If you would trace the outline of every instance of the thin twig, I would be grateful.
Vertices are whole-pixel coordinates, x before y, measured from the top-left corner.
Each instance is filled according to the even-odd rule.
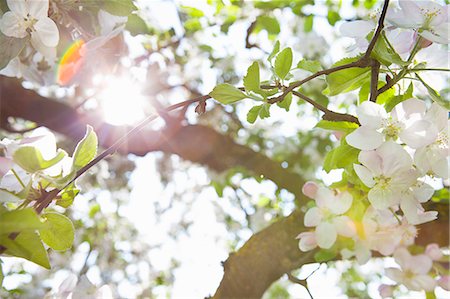
[[[322,118],[322,119],[332,121],[341,121],[352,122],[358,124],[360,124],[358,120],[355,116],[347,114],[339,113],[332,111],[321,105],[305,95],[301,93],[296,91],[292,91],[293,94],[298,97],[304,100],[312,105],[317,109],[325,113]]]
[[[374,59],[372,60],[371,73],[370,92],[370,99],[368,99],[372,102],[376,102],[376,101],[378,94],[378,81],[381,63]]]
[[[368,47],[363,57],[366,60],[370,58],[371,53],[374,48],[379,37],[384,27],[384,22],[386,15],[389,3],[389,0],[385,0],[380,17],[378,21],[378,25],[376,30]]]

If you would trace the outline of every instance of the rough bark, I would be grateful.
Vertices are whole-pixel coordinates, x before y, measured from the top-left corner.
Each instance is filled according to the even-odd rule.
[[[161,131],[145,129],[128,141],[119,151],[124,154],[129,153],[144,155],[149,152],[158,151],[179,155],[181,158],[204,165],[217,171],[222,171],[238,166],[244,167],[257,175],[262,175],[276,183],[280,188],[284,188],[296,195],[297,199],[303,200],[300,189],[303,184],[302,177],[283,168],[279,163],[245,146],[238,144],[230,137],[223,135],[208,127],[200,125],[175,125]],[[303,229],[303,217],[301,211],[294,211],[290,216],[283,218],[251,237],[241,249],[231,255],[224,264],[224,276],[214,298],[259,298],[270,285],[284,274],[298,268],[305,263],[313,262],[312,253],[305,254],[299,251],[296,237]],[[0,77],[0,127],[7,128],[7,117],[22,118],[36,123],[75,140],[81,139],[85,131],[86,124],[92,125],[99,136],[101,146],[108,147],[128,130],[125,128],[112,126],[101,121],[101,117],[93,113],[89,114],[81,113],[64,103],[44,98],[29,90],[25,90],[16,80]],[[436,242],[444,246],[449,245],[448,214],[448,205],[430,204],[435,206],[426,208],[440,211],[439,220],[420,226],[418,244],[426,244]]]

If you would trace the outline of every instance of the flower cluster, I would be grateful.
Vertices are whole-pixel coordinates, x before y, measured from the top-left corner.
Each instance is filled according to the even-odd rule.
[[[449,28],[450,26],[448,16],[449,5],[444,6],[432,1],[421,1],[399,0],[396,7],[392,6],[387,12],[386,21],[387,21],[385,33],[390,43],[398,54],[402,54],[409,53],[413,48],[417,44],[422,47],[428,46],[432,43],[447,44],[450,42]],[[360,20],[344,23],[340,28],[342,35],[355,38],[358,49],[365,51],[368,45],[367,35],[375,29],[377,16],[375,13],[368,21]],[[423,42],[417,43],[420,38]]]
[[[422,204],[430,200],[435,190],[428,182],[440,179],[447,179],[449,165],[448,124],[448,112],[435,102],[428,110],[424,101],[412,98],[395,106],[391,113],[387,113],[381,105],[367,101],[362,103],[356,110],[361,126],[346,136],[346,143],[360,150],[357,163],[353,164],[354,173],[360,184],[351,190],[337,191],[309,182],[304,185],[302,193],[315,200],[316,206],[309,209],[305,214],[304,223],[306,227],[315,227],[314,232],[301,232],[299,246],[302,251],[307,251],[315,248],[340,250],[341,255],[345,258],[355,256],[359,263],[367,263],[373,250],[385,256],[393,255],[402,269],[388,269],[387,273],[390,278],[412,290],[433,290],[438,283],[430,274],[432,262],[441,258],[440,250],[433,247],[426,249],[431,253],[412,257],[406,248],[414,243],[417,232],[416,225],[435,220],[438,213],[434,211],[425,211]],[[423,264],[423,267],[417,268],[417,264]],[[441,284],[448,280],[444,277]],[[364,214],[361,218],[357,213]],[[339,235],[343,241],[339,242]]]

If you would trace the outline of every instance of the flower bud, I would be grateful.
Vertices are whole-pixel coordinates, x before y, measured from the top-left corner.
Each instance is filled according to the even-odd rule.
[[[391,285],[381,284],[378,289],[379,293],[382,298],[393,297],[393,289]]]
[[[310,198],[315,198],[316,195],[318,190],[318,186],[315,182],[309,181],[303,185],[303,186],[302,190],[303,194],[309,197]]]

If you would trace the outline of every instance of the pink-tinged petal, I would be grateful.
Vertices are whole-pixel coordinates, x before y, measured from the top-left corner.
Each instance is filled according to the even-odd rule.
[[[48,17],[49,4],[49,0],[32,0],[27,2],[29,14],[34,18],[40,20],[40,19]]]
[[[13,160],[4,157],[0,157],[0,180],[14,165],[14,164]]]
[[[28,27],[24,26],[23,21],[20,17],[20,16],[10,11],[8,12],[7,12],[1,17],[0,22],[0,29],[3,34],[10,37],[21,38],[25,38],[28,34],[26,30],[27,28]]]
[[[414,31],[412,30],[404,30],[396,29],[394,30],[386,31],[386,35],[388,39],[394,48],[396,52],[400,54],[409,53],[411,50],[413,46],[415,40],[414,37]]]
[[[388,141],[384,143],[376,150],[382,159],[383,162],[382,165],[383,172],[385,176],[392,177],[399,172],[408,170],[412,168],[412,160],[409,154],[404,150],[402,146],[392,141]]]
[[[340,33],[344,36],[355,38],[364,38],[375,28],[375,24],[373,22],[361,20],[356,20],[358,21],[354,21],[343,23],[339,28]]]
[[[57,27],[54,21],[47,17],[46,17],[39,19],[34,26],[34,30],[35,29],[37,34],[44,45],[48,47],[55,47],[58,45],[59,39],[59,32]]]
[[[345,237],[352,237],[356,235],[356,228],[354,223],[353,222],[349,217],[345,216],[338,216],[333,219],[333,223],[335,226],[337,233],[338,234]]]
[[[448,44],[450,41],[449,32],[450,34],[449,26],[450,28],[450,23],[446,22],[448,23],[443,23],[433,28],[433,31],[425,30],[420,33],[421,36],[433,42],[441,44]]]
[[[26,17],[29,12],[28,9],[27,1],[25,0],[7,0],[7,4],[11,12],[12,12],[16,14],[21,17]]]
[[[428,145],[432,143],[437,139],[438,133],[437,127],[432,123],[426,120],[418,120],[413,123],[405,129],[400,132],[399,136],[402,141],[412,148],[415,149]]]
[[[315,232],[317,243],[320,248],[327,249],[331,248],[335,242],[337,238],[337,234],[336,229],[333,224],[332,224],[328,222],[323,222],[317,226]]]
[[[426,183],[422,182],[418,182],[411,188],[414,196],[420,203],[422,203],[426,202],[431,198],[435,191],[433,187]]]
[[[438,281],[438,285],[442,288],[447,291],[450,291],[450,276],[446,275],[448,276],[445,276],[441,277]]]
[[[373,151],[362,151],[360,152],[358,157],[358,161],[368,168],[373,174],[374,176],[378,176],[383,173],[382,172],[381,166],[383,162],[381,158],[375,150],[371,150]]]
[[[307,227],[314,227],[320,224],[322,220],[322,213],[320,209],[316,207],[313,207],[306,212],[304,218],[304,225]]]
[[[434,243],[430,244],[428,244],[425,251],[425,254],[429,256],[432,260],[437,261],[435,260],[440,260],[443,256],[442,250],[440,248],[438,244]]]
[[[384,298],[393,297],[393,287],[390,285],[383,284],[379,286],[378,290],[381,297]]]
[[[404,275],[402,271],[396,268],[387,268],[385,271],[386,276],[396,282],[401,283],[403,282],[404,276]]]
[[[411,290],[419,291],[423,290],[428,291],[433,291],[437,285],[437,282],[431,277],[427,275],[417,275],[410,280],[410,284],[415,286],[414,287],[416,288],[411,288]]]
[[[401,194],[398,193],[400,192],[395,192],[392,190],[393,189],[376,186],[369,191],[368,196],[369,201],[372,205],[375,208],[381,210],[387,209],[394,205],[396,205],[399,203]]]
[[[381,128],[383,119],[387,118],[387,114],[384,108],[380,105],[370,101],[364,101],[361,105],[357,107],[356,112],[358,119],[362,126],[365,126],[370,128],[377,129]]]
[[[315,198],[319,187],[318,186],[315,182],[309,181],[303,185],[302,190],[303,194],[310,198],[314,199]]]
[[[374,178],[372,172],[366,167],[358,164],[354,164],[354,169],[356,173],[362,182],[368,187],[372,188],[375,184]]]
[[[394,256],[393,256],[397,264],[398,263],[403,270],[412,269],[410,268],[415,266],[411,264],[411,260],[412,256],[411,255],[407,249],[403,247],[400,247],[402,248],[398,248],[394,253]]]
[[[300,239],[299,242],[299,249],[304,252],[311,250],[317,247],[317,244],[315,234],[312,232],[305,232],[298,235],[300,236],[296,237]]]
[[[330,202],[328,206],[328,207],[332,213],[336,215],[340,215],[344,213],[351,207],[353,198],[351,194],[347,192],[343,192],[339,194],[337,195],[339,196],[334,196],[332,200]]]
[[[372,128],[364,126],[361,126],[348,135],[346,136],[346,140],[349,145],[358,149],[365,150],[373,150],[379,147],[383,143],[384,139],[383,135]]]

